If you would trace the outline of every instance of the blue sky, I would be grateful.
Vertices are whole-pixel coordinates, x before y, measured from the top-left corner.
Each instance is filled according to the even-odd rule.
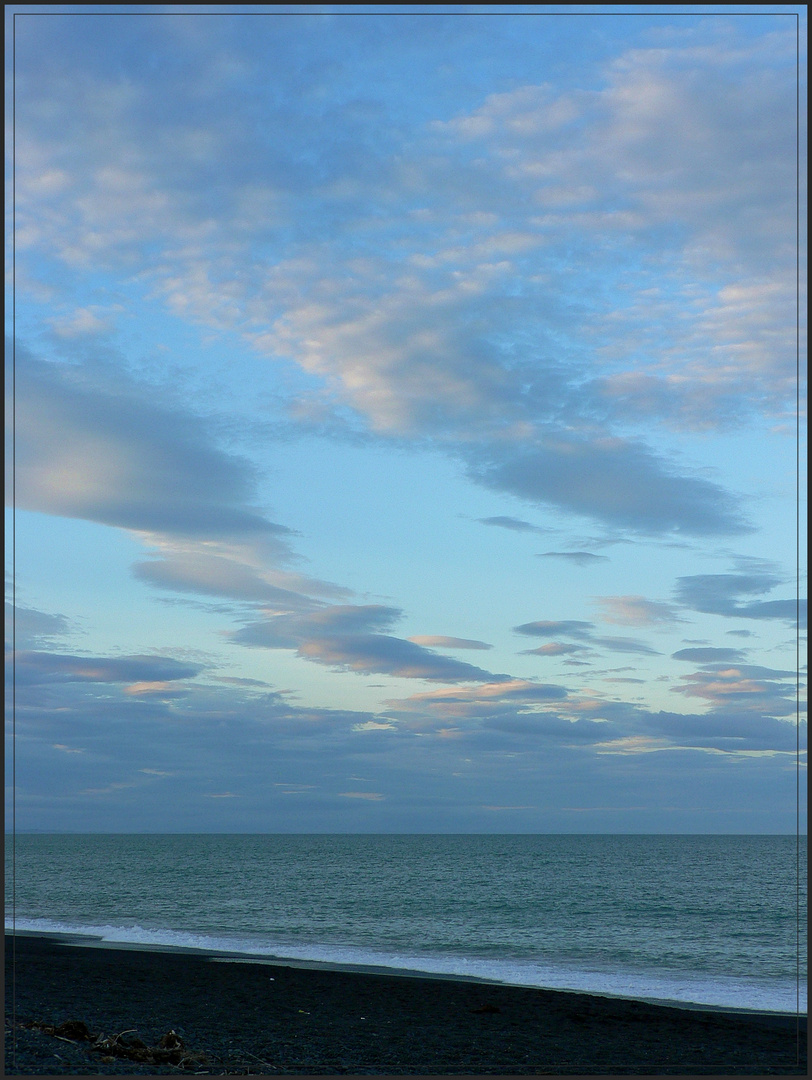
[[[8,77],[14,52],[14,391],[15,477],[15,582],[16,822],[19,829],[150,831],[794,832],[796,819],[796,314],[806,312],[796,295],[796,15],[803,7],[557,8],[181,8],[10,7]]]

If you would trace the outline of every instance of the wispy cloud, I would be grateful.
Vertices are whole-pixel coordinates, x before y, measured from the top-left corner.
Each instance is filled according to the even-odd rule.
[[[745,655],[742,650],[712,647],[680,649],[671,656],[675,659],[701,663],[734,663],[742,661]]]
[[[782,579],[771,572],[737,573],[692,575],[679,578],[675,594],[678,601],[686,607],[699,612],[753,619],[779,619],[793,624],[799,616],[801,627],[806,625],[806,598],[798,603],[793,599],[741,603],[739,597],[766,594],[782,583]]]
[[[434,652],[427,645],[458,649],[488,649],[489,645],[475,640],[438,637],[404,639],[378,632],[390,629],[403,615],[399,609],[382,605],[334,605],[302,615],[279,615],[246,626],[232,635],[236,643],[257,647],[295,649],[300,656],[324,665],[364,674],[381,673],[401,677],[448,681],[489,681],[495,678],[507,678]]]
[[[64,615],[48,613],[19,604],[14,605],[6,600],[5,611],[5,641],[10,644],[13,637],[19,649],[34,649],[51,646],[56,638],[64,637],[71,629],[70,622]]]
[[[533,622],[522,624],[513,628],[515,632],[531,636],[547,637],[564,636],[569,636],[582,639],[588,638],[593,627],[591,622],[579,620],[564,620],[560,621],[548,620],[541,620]]]
[[[16,374],[16,505],[21,508],[92,521],[130,531],[147,546],[153,558],[134,563],[133,572],[138,579],[163,589],[220,597],[256,604],[273,604],[286,609],[309,610],[324,602],[319,598],[348,599],[351,590],[303,575],[289,568],[295,556],[288,542],[293,530],[269,520],[252,502],[255,471],[250,462],[220,448],[210,423],[182,406],[156,405],[148,387],[104,365],[68,365],[44,362],[18,346]]]
[[[423,646],[433,648],[460,649],[487,650],[494,646],[478,640],[443,636],[417,635],[409,638],[411,642]]]
[[[192,678],[201,672],[201,666],[178,661],[170,657],[152,656],[126,656],[115,658],[29,651],[15,654],[7,658],[7,662],[13,662],[17,680],[33,684],[43,682],[152,683]]]
[[[702,698],[718,706],[734,706],[739,713],[753,712],[760,716],[791,716],[795,714],[797,706],[796,700],[795,673],[788,671],[773,671],[755,666],[739,664],[727,667],[722,663],[714,663],[697,672],[682,677],[682,686],[672,687],[672,691],[689,696]]]
[[[389,630],[403,615],[400,609],[383,605],[332,605],[302,614],[278,614],[264,620],[250,623],[233,635],[234,640],[244,645],[272,648],[295,648],[312,638],[355,633],[369,633]]]
[[[526,655],[552,656],[569,655],[580,652],[588,651],[587,646],[555,642],[551,642],[535,649],[523,650]]]
[[[603,610],[601,616],[602,622],[638,626],[646,626],[684,621],[678,613],[679,609],[675,605],[660,601],[652,601],[640,596],[609,596],[596,598],[596,602]]]
[[[496,526],[507,529],[511,531],[526,532],[544,532],[545,530],[524,520],[508,516],[496,516],[492,517],[477,519],[482,523],[487,525]]]
[[[734,498],[710,481],[677,474],[644,445],[615,437],[587,440],[557,434],[538,441],[526,440],[521,448],[481,445],[469,452],[468,474],[479,483],[537,503],[553,504],[570,512],[646,533],[683,532],[704,535],[747,532],[750,528],[738,510]]]
[[[472,681],[488,682],[497,679],[508,679],[508,675],[497,675],[472,665],[437,654],[407,640],[380,634],[346,634],[332,637],[312,638],[302,643],[298,649],[299,655],[319,663],[365,674],[384,673],[401,677],[426,679],[445,682]]]
[[[574,563],[578,565],[590,565],[604,561],[609,561],[608,556],[598,555],[586,551],[568,552],[560,552],[548,551],[550,552],[538,553],[536,557],[541,558],[553,558],[560,559]]]
[[[19,508],[93,521],[128,529],[188,538],[223,539],[229,538],[260,539],[278,552],[286,551],[284,538],[291,530],[270,521],[250,504],[254,468],[247,461],[218,449],[206,423],[185,410],[168,407],[149,400],[146,387],[133,383],[118,371],[44,362],[18,345],[15,390],[16,426],[16,501]]]
[[[595,636],[592,632],[595,624],[580,620],[565,620],[561,621],[542,620],[513,627],[515,632],[525,635],[539,637],[570,637],[596,648],[603,648],[622,653],[636,653],[642,655],[658,655],[658,651],[646,643],[631,638],[607,636]],[[554,651],[542,646],[540,649],[527,651],[541,655],[551,655]],[[563,647],[556,643],[556,651],[565,651]],[[575,651],[572,647],[566,651]]]

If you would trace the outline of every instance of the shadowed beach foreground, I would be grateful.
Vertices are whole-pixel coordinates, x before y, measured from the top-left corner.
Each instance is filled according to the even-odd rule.
[[[12,1074],[261,1074],[503,1074],[615,1074],[798,1075],[806,1074],[806,1018],[801,1018],[799,1039],[796,1018],[655,1006],[642,1002],[456,980],[217,960],[202,954],[72,945],[52,937],[31,935],[6,936],[6,1072]],[[16,1024],[11,1027],[12,991],[16,1004]],[[12,984],[12,951],[16,956],[16,973]]]

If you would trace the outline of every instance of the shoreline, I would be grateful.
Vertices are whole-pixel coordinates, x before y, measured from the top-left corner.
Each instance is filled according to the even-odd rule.
[[[619,994],[594,990],[586,990],[515,983],[473,975],[437,972],[419,969],[397,968],[383,965],[357,964],[304,959],[274,955],[265,955],[190,946],[110,941],[98,935],[62,932],[23,930],[12,931],[6,926],[5,939],[26,937],[39,938],[74,947],[164,954],[175,954],[202,957],[212,962],[277,966],[316,971],[331,971],[399,978],[413,978],[535,990],[559,994],[572,994],[614,1001],[637,1002],[650,1005],[695,1011],[796,1021],[796,1015],[806,1019],[808,1013],[774,1009],[760,1009],[672,999]]]
[[[114,947],[108,942],[81,943],[38,932],[6,935],[7,1072],[20,1075],[178,1073],[177,1065],[147,1066],[132,1060],[105,1060],[85,1044],[54,1036],[53,1028],[68,1021],[81,1022],[95,1035],[133,1031],[151,1047],[171,1030],[207,1062],[197,1070],[220,1075],[346,1074],[409,1075],[611,1075],[622,1074],[805,1075],[807,1018],[803,1016],[675,1005],[421,973],[345,970],[329,966],[180,949]],[[16,1006],[13,1029],[7,1013]]]

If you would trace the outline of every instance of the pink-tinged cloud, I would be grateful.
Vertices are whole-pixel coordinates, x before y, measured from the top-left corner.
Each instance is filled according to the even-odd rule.
[[[275,615],[260,621],[250,623],[233,635],[233,640],[242,645],[272,648],[294,648],[311,639],[327,636],[338,636],[348,634],[378,633],[390,629],[402,616],[401,609],[383,605],[333,605],[320,607],[301,613]]]
[[[381,673],[401,677],[450,682],[467,681],[486,682],[500,677],[475,666],[434,653],[407,640],[380,634],[344,634],[331,637],[315,637],[301,643],[297,651],[302,656],[318,663],[364,674]]]
[[[567,692],[563,687],[517,679],[510,679],[503,682],[496,682],[477,687],[430,691],[410,696],[406,701],[418,704],[427,703],[445,703],[483,701],[490,701],[495,699],[528,702],[559,700],[567,696]]]
[[[31,684],[57,682],[79,682],[153,684],[195,677],[203,670],[201,665],[178,661],[173,658],[154,655],[144,655],[113,657],[84,657],[76,655],[38,651],[28,651],[9,655],[6,663],[14,663],[17,682]]]
[[[567,655],[587,650],[587,646],[552,642],[534,649],[526,650],[522,651],[523,655],[556,656],[563,655]]]
[[[671,687],[672,692],[705,699],[720,708],[734,707],[740,710],[755,711],[763,715],[788,716],[797,713],[795,672],[768,669],[750,665],[727,667],[718,664],[682,677],[682,685]]]
[[[626,595],[622,596],[607,596],[595,598],[595,602],[603,609],[600,617],[602,622],[623,625],[646,626],[684,621],[678,614],[678,610],[674,605],[658,601],[648,600],[641,596]]]
[[[285,539],[292,531],[267,519],[251,502],[256,479],[251,463],[216,447],[208,422],[185,410],[160,404],[146,389],[119,372],[115,379],[89,366],[41,362],[24,348],[18,345],[15,387],[15,497],[18,508],[91,521],[122,528],[189,538],[260,538],[280,554],[289,552]]]
[[[433,648],[459,649],[488,650],[494,646],[478,640],[444,636],[440,635],[416,635],[407,639],[412,642],[421,646]]]

